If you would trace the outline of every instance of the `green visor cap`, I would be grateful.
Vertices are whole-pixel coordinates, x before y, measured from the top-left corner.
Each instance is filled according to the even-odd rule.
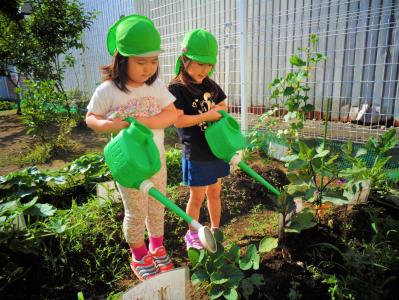
[[[218,47],[217,41],[213,35],[209,32],[203,29],[196,29],[186,34],[185,35],[181,44],[181,52],[176,62],[175,70],[175,74],[178,75],[181,67],[181,56],[185,56],[190,59],[197,62],[210,64],[215,65],[217,61]],[[214,67],[213,67],[209,75],[213,75]]]
[[[160,49],[161,41],[160,35],[151,20],[146,17],[139,15],[130,15],[120,19],[113,24],[109,29],[107,37],[107,48],[110,55],[113,56],[116,50],[123,56],[140,56],[145,57],[158,55],[164,51]]]

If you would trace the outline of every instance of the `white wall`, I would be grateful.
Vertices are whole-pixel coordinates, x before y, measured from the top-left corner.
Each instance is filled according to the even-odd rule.
[[[101,78],[100,67],[109,64],[111,60],[106,48],[106,37],[108,28],[123,15],[128,15],[134,13],[134,0],[87,0],[82,2],[86,11],[97,11],[97,17],[92,24],[90,29],[83,34],[83,42],[87,48],[82,54],[77,51],[73,51],[76,61],[75,67],[67,69],[65,73],[64,86],[67,90],[71,90],[76,89],[84,91],[91,94],[97,85],[101,83]]]

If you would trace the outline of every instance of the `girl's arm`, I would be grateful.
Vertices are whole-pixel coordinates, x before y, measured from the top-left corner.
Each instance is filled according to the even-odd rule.
[[[223,101],[221,102],[220,102],[216,105],[210,110],[204,113],[196,115],[185,115],[183,110],[178,110],[178,117],[177,121],[174,125],[178,128],[190,127],[203,122],[210,121],[215,121],[220,120],[221,116],[218,112],[219,110],[223,110],[227,111],[227,107],[226,103]]]
[[[166,128],[175,123],[177,119],[177,111],[173,103],[172,103],[167,106],[158,114],[153,116],[147,117],[137,117],[136,120],[143,124],[152,129],[161,129]]]
[[[86,119],[85,119],[87,126],[95,131],[99,132],[108,133],[118,133],[120,130],[129,126],[129,123],[120,119],[107,120],[104,116],[100,115],[96,115],[90,112],[89,111],[86,115]]]

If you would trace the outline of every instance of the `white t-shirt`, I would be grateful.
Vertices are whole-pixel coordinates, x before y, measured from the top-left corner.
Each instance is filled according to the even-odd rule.
[[[96,115],[101,115],[108,119],[132,117],[147,117],[155,115],[161,112],[165,107],[174,102],[175,98],[168,90],[165,85],[161,80],[157,79],[152,85],[144,85],[140,87],[131,87],[127,86],[129,92],[124,92],[118,89],[114,83],[110,80],[107,80],[97,87],[87,107],[88,111]],[[165,154],[164,143],[164,129],[151,129],[154,135],[154,140],[159,150],[161,156]]]

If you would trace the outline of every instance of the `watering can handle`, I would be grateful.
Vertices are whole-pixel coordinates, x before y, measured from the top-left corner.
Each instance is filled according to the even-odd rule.
[[[136,122],[136,120],[135,119],[131,117],[128,117],[124,119],[124,121],[129,122],[131,124]]]
[[[230,115],[225,111],[223,110],[218,110],[220,111],[216,111],[223,117],[221,118],[226,117]],[[207,123],[208,127],[215,123],[216,122],[207,121]]]
[[[226,117],[230,115],[224,110],[219,110],[218,113],[221,114],[222,117]]]

